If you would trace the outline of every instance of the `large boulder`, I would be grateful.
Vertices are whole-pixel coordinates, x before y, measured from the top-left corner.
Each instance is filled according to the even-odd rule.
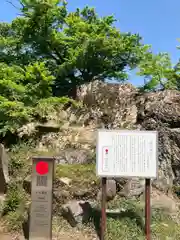
[[[172,189],[172,184],[180,184],[180,159],[179,161],[180,150],[180,92],[173,90],[175,91],[163,91],[155,93],[144,94],[143,96],[139,97],[137,104],[139,109],[138,116],[138,122],[141,126],[141,129],[150,130],[157,130],[159,134],[159,170],[159,174],[158,179],[153,182],[158,188],[167,192]]]
[[[122,84],[124,85],[116,84],[109,84],[98,81],[95,81],[89,84],[81,86],[78,92],[78,99],[81,100],[88,109],[88,116],[86,113],[85,116],[89,118],[85,120],[87,125],[89,120],[89,123],[95,122],[97,126],[101,127],[114,128],[128,127],[131,128],[136,123],[137,113],[136,101],[137,89],[130,84]]]

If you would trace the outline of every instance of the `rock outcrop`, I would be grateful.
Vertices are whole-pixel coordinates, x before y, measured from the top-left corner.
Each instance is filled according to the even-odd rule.
[[[119,128],[149,130],[157,130],[159,133],[159,175],[157,180],[153,184],[158,188],[165,191],[171,190],[173,184],[180,184],[180,157],[179,159],[180,151],[180,91],[170,90],[148,93],[141,93],[135,88],[129,84],[120,85],[116,84],[108,84],[97,81],[81,87],[80,91],[78,93],[78,98],[86,105],[89,110],[89,119],[85,119],[87,123],[89,120],[89,125],[94,121],[97,126],[105,126],[111,128]]]
[[[78,91],[77,98],[82,103],[82,107],[77,108],[71,107],[65,111],[61,110],[57,115],[57,122],[61,122],[60,130],[56,133],[55,131],[44,134],[36,148],[45,151],[52,150],[59,164],[64,163],[72,164],[77,163],[90,163],[95,160],[96,132],[97,128],[124,129],[157,130],[159,133],[159,178],[153,181],[153,186],[165,192],[171,191],[173,185],[180,185],[180,162],[179,158],[180,154],[180,91],[170,90],[148,93],[142,93],[130,84],[109,84],[98,81],[95,81],[87,85],[83,85]],[[135,191],[134,187],[129,189],[127,195]],[[124,181],[126,188],[131,185]],[[140,181],[136,186],[141,186]],[[53,120],[55,123],[55,116],[53,115]],[[137,192],[141,189],[138,187]]]

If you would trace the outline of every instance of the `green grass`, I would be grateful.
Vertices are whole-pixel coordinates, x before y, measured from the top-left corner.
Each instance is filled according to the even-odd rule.
[[[144,227],[144,221],[145,223],[144,214],[144,209],[142,209],[140,204],[136,201],[120,199],[108,204],[108,208],[118,208],[127,210],[115,218],[116,217],[108,217],[107,222],[107,234],[106,239],[109,240],[117,240],[115,239],[122,240],[145,240]],[[155,208],[152,211],[151,227],[152,235],[152,240],[164,240],[169,239],[176,240],[180,239],[180,225],[178,225],[176,221],[172,219],[169,214],[161,209]]]
[[[25,219],[26,215],[27,205],[28,201],[28,197],[24,190],[23,189],[21,182],[13,181],[12,180],[9,184],[6,198],[4,203],[1,209],[2,219],[5,222],[8,229],[9,230],[16,231],[21,229],[23,220]]]
[[[96,198],[96,194],[97,194],[100,182],[100,179],[96,177],[95,166],[94,164],[74,164],[72,165],[57,165],[56,170],[56,179],[59,179],[65,177],[71,179],[71,181],[70,185],[64,185],[59,188],[62,190],[64,190],[69,193],[69,196],[67,200],[74,199],[72,198],[85,200],[86,199],[92,199]]]
[[[58,165],[56,168],[56,177],[58,178],[63,177],[67,177],[71,179],[73,184],[77,184],[80,186],[82,185],[87,187],[90,185],[96,184],[100,181],[99,180],[96,175],[95,165],[93,164],[77,164],[69,165],[63,164],[65,165]]]

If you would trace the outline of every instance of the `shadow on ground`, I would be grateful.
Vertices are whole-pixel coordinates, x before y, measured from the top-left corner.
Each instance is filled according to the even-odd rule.
[[[134,220],[135,220],[136,223],[138,227],[140,227],[144,232],[145,227],[144,222],[142,218],[138,213],[134,211],[129,209],[130,210],[122,211],[118,211],[120,212],[114,211],[116,212],[109,212],[105,215],[107,215],[107,219],[110,218],[117,219],[115,220],[120,220],[124,218],[128,218]],[[91,207],[91,213],[89,214],[89,218],[87,218],[87,213],[86,213],[84,218],[83,219],[83,223],[85,223],[92,222],[95,228],[97,234],[100,239],[101,239],[101,213],[100,209],[92,209]],[[83,211],[86,212],[88,211]]]

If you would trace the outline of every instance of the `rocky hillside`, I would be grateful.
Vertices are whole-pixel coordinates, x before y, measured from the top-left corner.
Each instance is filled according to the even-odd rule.
[[[142,94],[139,92],[131,85],[110,85],[99,82],[95,82],[87,86],[84,86],[79,94],[79,97],[87,107],[89,110],[89,115],[86,121],[86,125],[102,127],[106,127],[114,129],[118,128],[146,130],[157,130],[159,133],[159,178],[154,183],[160,190],[168,191],[175,184],[179,185],[180,176],[179,165],[180,143],[179,139],[180,127],[180,91],[162,91],[154,93],[148,93]]]
[[[19,135],[33,135],[36,131],[46,132],[42,137],[37,147],[39,149],[47,151],[50,149],[57,151],[59,161],[73,161],[73,163],[89,161],[88,157],[94,149],[96,140],[96,136],[95,132],[97,128],[102,128],[107,127],[113,129],[122,129],[157,130],[159,133],[159,178],[155,184],[161,189],[166,191],[171,188],[173,184],[178,184],[180,180],[179,169],[179,158],[180,144],[179,140],[180,122],[180,92],[170,90],[153,93],[148,93],[142,94],[130,84],[118,85],[120,84],[108,84],[96,81],[88,85],[82,86],[78,93],[78,99],[84,104],[78,108],[70,107],[66,110],[62,110],[54,115],[49,116],[47,124],[31,123],[19,130]],[[68,156],[64,157],[65,151]],[[76,152],[73,147],[78,148]]]
[[[180,152],[180,92],[176,91],[163,91],[151,93],[142,93],[129,84],[120,85],[118,84],[109,84],[97,81],[83,86],[78,90],[77,99],[78,103],[75,107],[70,105],[60,109],[46,117],[44,123],[37,122],[28,124],[19,129],[19,137],[27,141],[27,139],[33,139],[33,143],[22,144],[9,150],[9,167],[10,181],[5,202],[2,208],[6,212],[3,216],[3,221],[7,227],[7,221],[16,225],[18,221],[21,223],[25,216],[17,215],[18,209],[22,208],[22,204],[26,210],[30,199],[30,161],[30,157],[34,155],[48,155],[56,157],[56,174],[54,194],[54,220],[60,215],[67,219],[67,213],[71,213],[68,219],[71,218],[70,225],[76,226],[83,221],[79,216],[83,215],[84,203],[88,210],[88,214],[95,223],[99,217],[99,202],[101,194],[100,187],[100,181],[95,174],[95,160],[96,128],[123,129],[158,130],[159,134],[159,172],[158,179],[153,181],[152,196],[152,203],[155,208],[161,207],[167,210],[172,219],[167,218],[169,222],[165,220],[164,224],[172,226],[166,232],[166,236],[170,236],[173,228],[174,239],[180,239],[179,233],[177,229],[179,226],[179,201],[175,193],[179,194],[180,172],[179,156]],[[136,178],[128,181],[125,179],[109,179],[107,188],[108,196],[108,209],[115,209],[132,211],[135,203],[137,209],[142,209],[144,186],[144,181]],[[124,220],[111,220],[109,224],[112,233],[108,236],[108,240],[113,239],[124,239],[126,233],[121,231],[116,236],[118,224],[124,228],[126,227],[130,233],[135,223],[136,227],[133,239],[143,239],[143,232],[142,227],[137,226],[137,216],[135,216],[136,222],[132,223],[130,218],[131,229],[128,229]],[[97,222],[95,228],[89,225],[82,229],[89,238],[86,239],[96,239],[98,235]],[[155,226],[153,229],[153,239],[165,239],[163,227],[159,225],[157,230],[157,218]],[[21,195],[16,195],[20,188],[24,189]],[[16,196],[17,203],[12,203],[12,199]],[[131,233],[127,239],[132,239]],[[64,223],[64,220],[60,217],[60,221]],[[13,226],[13,230],[18,230],[17,228]],[[130,202],[135,198],[135,202]],[[62,233],[62,224],[57,223],[61,226]],[[74,229],[69,231],[74,233]],[[143,216],[141,212],[142,220],[143,222]]]

